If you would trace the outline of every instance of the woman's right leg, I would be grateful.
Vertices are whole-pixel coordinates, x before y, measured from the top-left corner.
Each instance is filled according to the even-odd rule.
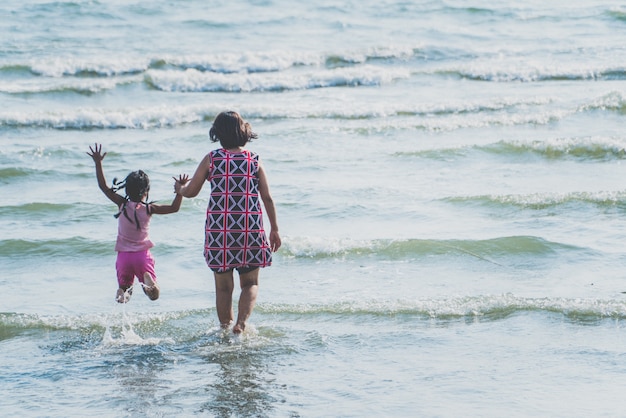
[[[214,272],[216,292],[216,307],[219,321],[222,328],[228,328],[234,319],[234,314],[232,304],[232,296],[234,288],[233,275],[232,269],[230,272],[220,273]]]
[[[252,313],[254,306],[255,306],[258,293],[258,286],[260,267],[240,275],[241,294],[240,295],[238,307],[238,315],[236,324],[233,328],[233,332],[236,334],[242,333],[245,329],[247,321]]]

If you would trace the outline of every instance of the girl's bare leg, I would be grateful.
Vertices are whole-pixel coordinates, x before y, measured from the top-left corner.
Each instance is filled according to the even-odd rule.
[[[214,273],[216,290],[216,306],[219,322],[220,320],[220,326],[224,329],[228,328],[233,321],[234,315],[232,304],[232,295],[234,287],[233,278],[233,271],[223,273]]]
[[[148,296],[150,300],[158,300],[160,293],[160,289],[157,283],[153,279],[149,272],[145,272],[143,278],[144,278],[143,285],[144,283],[143,289],[144,293]]]
[[[238,319],[232,331],[236,334],[241,334],[245,329],[246,323],[252,312],[255,305],[258,293],[258,278],[260,269],[258,268],[250,272],[240,275],[241,294],[239,299],[238,310]]]
[[[130,287],[119,287],[116,293],[116,301],[119,303],[128,303],[132,294],[132,286]]]

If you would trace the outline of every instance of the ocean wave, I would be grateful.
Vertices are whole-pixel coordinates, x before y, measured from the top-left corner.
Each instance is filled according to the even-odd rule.
[[[420,56],[425,51],[413,46],[404,46],[388,47],[384,46],[358,50],[350,50],[325,54],[295,50],[273,51],[246,51],[234,53],[226,53],[195,55],[165,55],[154,57],[137,56],[79,57],[67,56],[44,60],[42,59],[23,62],[6,63],[0,66],[0,73],[11,74],[35,75],[49,77],[107,77],[139,74],[151,70],[183,70],[193,69],[203,72],[228,74],[235,73],[253,73],[276,72],[303,67],[320,67],[335,68],[339,66],[349,66],[371,62],[392,61],[399,60],[406,61]]]
[[[390,239],[357,240],[338,238],[325,238],[297,237],[284,240],[280,256],[286,259],[314,260],[335,259],[356,259],[376,257],[385,260],[411,260],[434,256],[449,257],[474,257],[500,266],[499,260],[509,257],[548,257],[561,252],[573,253],[587,251],[588,249],[563,243],[550,241],[534,236],[508,236],[488,239],[404,239],[400,240]],[[9,258],[14,259],[46,256],[55,258],[85,256],[105,256],[111,254],[113,243],[100,241],[78,236],[73,237],[46,239],[0,239],[0,258]],[[163,243],[158,245],[161,252],[171,252],[180,251],[180,245]],[[46,207],[42,210],[49,211],[67,210],[61,207]],[[26,214],[30,219],[35,217],[31,214]],[[47,215],[40,213],[36,215],[42,217]],[[487,198],[482,198],[489,202],[494,201]]]
[[[13,260],[24,258],[30,258],[34,256],[38,259],[49,257],[53,259],[57,259],[65,257],[73,259],[82,256],[93,256],[97,257],[108,256],[114,253],[114,248],[115,240],[111,241],[104,241],[78,236],[74,237],[47,239],[4,239],[0,240],[0,258],[9,258]],[[180,251],[180,245],[169,243],[159,243],[159,251],[164,253]],[[84,214],[85,218],[89,217],[89,214]],[[36,217],[30,215],[31,220]],[[113,212],[110,217],[113,218]]]
[[[149,71],[146,75],[146,83],[156,89],[169,92],[244,92],[277,91],[312,89],[328,87],[359,86],[377,86],[402,78],[406,78],[410,76],[409,70],[384,68],[372,66],[360,66],[347,68],[323,69],[303,72],[299,71],[288,74],[284,73],[264,73],[260,74],[240,73],[227,74],[202,72],[194,69],[188,69],[183,72],[177,71]]]
[[[547,159],[556,159],[571,158],[585,160],[598,160],[621,159],[626,158],[626,142],[621,138],[583,137],[585,138],[560,138],[544,141],[534,141],[530,142],[516,141],[502,141],[479,148],[484,151],[497,154],[516,155],[529,153],[541,156]]]
[[[546,97],[524,98],[504,98],[461,101],[455,100],[431,104],[381,103],[364,107],[358,106],[351,108],[341,102],[334,105],[322,106],[316,101],[296,107],[291,106],[277,107],[275,103],[267,106],[260,105],[240,110],[250,118],[273,119],[374,119],[372,129],[416,129],[432,131],[447,131],[465,128],[482,128],[490,126],[540,125],[556,122],[572,115],[599,111],[626,112],[626,102],[619,93],[615,92],[576,108],[545,108],[554,101]],[[146,129],[171,127],[194,123],[210,121],[222,110],[220,104],[202,104],[176,105],[160,104],[142,107],[96,108],[81,107],[43,111],[21,112],[8,110],[0,111],[0,126],[66,129]],[[482,148],[487,152],[542,152],[547,156],[587,154],[593,156],[604,153],[621,156],[622,151],[618,140],[597,138],[583,139],[555,140],[545,146],[540,141],[530,144],[503,142]],[[203,74],[199,83],[179,80],[175,74],[172,81],[163,81],[162,88],[189,88],[202,90],[209,87]],[[232,88],[247,88],[243,83]],[[384,77],[394,77],[393,72]],[[225,85],[214,87],[222,90]],[[229,77],[221,74],[216,77]],[[271,88],[271,83],[265,86]]]
[[[208,310],[194,310],[174,312],[129,314],[125,311],[117,311],[109,314],[95,313],[91,314],[46,316],[46,315],[0,312],[0,341],[10,339],[25,333],[46,333],[58,331],[75,331],[85,335],[91,335],[91,339],[86,341],[82,338],[79,342],[99,345],[103,347],[115,345],[153,345],[161,343],[175,343],[170,335],[180,328],[176,325],[179,320],[188,318],[197,317],[205,318],[213,313]],[[136,334],[135,330],[142,333],[153,333],[161,331],[163,338],[153,337],[143,338]],[[187,341],[190,337],[178,331],[177,336]],[[194,332],[192,324],[187,325]],[[114,337],[119,334],[119,338]]]
[[[622,8],[613,8],[606,12],[608,16],[615,19],[619,21],[626,21],[626,9]]]
[[[566,244],[549,241],[539,237],[531,236],[509,236],[478,240],[449,239],[445,240],[429,239],[411,239],[399,240],[383,239],[369,240],[300,238],[287,240],[281,251],[282,256],[286,257],[318,259],[333,258],[353,258],[375,256],[390,260],[394,260],[435,255],[466,255],[479,258],[493,263],[498,264],[494,259],[509,256],[549,256],[561,251],[576,251],[585,249]]]
[[[38,202],[32,202],[19,205],[8,205],[6,206],[0,205],[0,215],[15,220],[19,219],[32,221],[44,219],[48,221],[55,218],[64,219],[63,217],[67,215],[74,222],[88,219],[93,216],[97,216],[98,213],[101,213],[101,207],[97,205],[80,203],[60,203]]]
[[[362,51],[349,51],[325,55],[296,51],[280,51],[229,53],[185,56],[166,55],[154,58],[136,57],[79,58],[73,57],[60,57],[46,61],[35,61],[23,63],[6,63],[0,67],[0,74],[6,75],[10,82],[0,83],[0,92],[11,94],[29,94],[74,92],[82,94],[93,94],[130,84],[145,83],[148,87],[167,92],[229,92],[297,90],[330,87],[379,85],[410,76],[409,70],[404,68],[391,68],[383,64],[398,61],[404,63],[418,56],[418,49],[411,47],[377,47]]]
[[[0,258],[7,257],[13,259],[28,257],[35,255],[38,257],[61,257],[63,256],[74,257],[82,255],[95,255],[100,256],[110,254],[114,245],[110,242],[104,243],[81,237],[71,237],[69,238],[50,239],[48,240],[8,239],[0,240]]]
[[[104,78],[29,78],[0,82],[0,93],[15,94],[40,94],[59,93],[96,94],[123,86],[143,84],[150,88],[166,92],[275,92],[349,86],[378,86],[391,83],[395,80],[410,78],[410,70],[400,68],[392,69],[373,66],[360,66],[334,69],[297,70],[292,72],[225,72],[206,72],[195,69],[177,70],[168,69],[158,70],[151,69],[141,75]]]
[[[164,128],[213,119],[219,110],[210,106],[173,106],[159,105],[154,107],[144,108],[114,109],[88,108],[70,109],[63,111],[33,112],[28,114],[19,112],[0,112],[0,126],[15,127],[27,127],[65,129],[141,129]]]
[[[50,216],[70,210],[77,206],[70,204],[60,204],[44,202],[33,202],[16,206],[0,206],[0,215],[12,215],[14,216],[25,215],[29,216],[35,213],[41,213]]]
[[[453,203],[459,203],[465,205],[471,203],[489,206],[511,206],[528,209],[543,209],[576,203],[588,204],[603,208],[621,206],[626,206],[626,192],[622,191],[602,191],[598,192],[582,192],[560,193],[540,193],[521,195],[491,195],[451,197],[442,200]]]
[[[455,67],[444,67],[437,69],[434,73],[449,76],[455,76],[469,80],[495,82],[531,82],[577,80],[626,80],[626,67],[622,65],[590,63],[584,63],[532,64],[531,59],[526,57],[524,58],[490,59],[476,60],[475,62]],[[591,57],[587,57],[586,61],[591,61]]]
[[[145,58],[138,58],[118,56],[107,58],[95,58],[59,57],[49,60],[35,60],[27,64],[33,74],[49,77],[62,77],[66,76],[85,77],[106,77],[139,74],[144,72],[150,67],[150,60]]]
[[[342,103],[322,107],[318,102],[312,102],[307,106],[277,108],[273,102],[271,106],[259,106],[240,109],[249,118],[274,119],[374,119],[397,117],[395,120],[381,121],[388,124],[388,129],[417,129],[433,131],[446,131],[471,127],[502,126],[533,124],[545,124],[557,121],[572,113],[564,110],[527,112],[518,114],[513,113],[515,109],[534,102],[541,106],[541,100],[503,102],[499,100],[495,103],[461,103],[457,102],[439,105],[408,105],[395,103],[375,106],[348,108]],[[164,128],[194,123],[210,121],[223,109],[218,103],[204,105],[161,105],[127,108],[76,108],[59,110],[23,112],[9,111],[0,111],[0,127],[25,127],[67,129],[141,129]],[[372,129],[383,129],[378,121]]]
[[[301,305],[279,304],[261,304],[255,309],[262,313],[292,315],[341,315],[362,316],[366,315],[385,316],[397,316],[402,315],[444,319],[465,317],[491,319],[497,320],[521,312],[545,312],[555,314],[561,314],[568,317],[578,319],[626,318],[626,301],[610,299],[574,298],[556,298],[552,297],[538,298],[521,297],[510,294],[491,295],[419,300],[391,300],[352,302],[340,302],[322,305],[308,304]]]
[[[622,93],[618,92],[611,92],[607,94],[594,100],[587,104],[581,106],[579,110],[581,112],[591,111],[595,110],[610,111],[616,112],[623,115],[626,114],[626,101]]]
[[[61,315],[51,316],[32,314],[10,313],[11,312],[0,313],[0,327],[10,327],[25,330],[33,329],[50,330],[98,330],[106,328],[112,320],[124,319],[125,322],[131,325],[143,324],[149,326],[153,326],[167,322],[177,320],[191,316],[208,314],[207,310],[188,310],[190,311],[160,312],[144,312],[140,314],[129,315],[125,312],[112,313],[107,315],[100,313],[73,315]]]
[[[586,324],[590,321],[606,319],[626,319],[626,301],[614,299],[574,298],[546,297],[540,298],[522,297],[511,294],[500,294],[416,300],[412,299],[344,301],[321,304],[299,304],[259,303],[254,310],[260,315],[308,317],[312,322],[317,317],[340,316],[342,321],[370,316],[389,317],[396,321],[401,317],[406,317],[412,321],[416,318],[427,320],[437,319],[442,320],[469,319],[483,321],[498,321],[519,313],[541,313],[563,316]],[[98,313],[75,315],[45,315],[5,312],[0,314],[0,341],[15,337],[26,332],[76,331],[88,334],[97,332],[99,341],[105,333],[115,326],[126,326],[144,333],[167,334],[171,342],[177,343],[195,340],[199,337],[195,328],[202,329],[205,325],[196,326],[196,319],[215,315],[213,308],[165,312],[147,312],[128,314],[122,312],[107,314]],[[187,322],[192,331],[181,331],[181,321]]]
[[[547,140],[525,141],[501,141],[485,145],[474,145],[458,147],[407,152],[398,152],[393,154],[400,157],[413,156],[434,159],[444,159],[452,157],[467,155],[470,151],[479,151],[506,157],[513,158],[529,154],[551,160],[568,159],[574,159],[584,161],[593,161],[620,160],[626,158],[626,143],[622,138],[598,137],[583,137],[579,138],[556,138]]]
[[[430,116],[465,115],[467,114],[472,115],[490,113],[509,112],[530,107],[539,107],[553,103],[552,99],[545,97],[532,97],[528,98],[510,97],[498,97],[485,100],[449,100],[438,103],[431,103],[423,104],[410,108],[397,109],[389,116]]]
[[[261,51],[257,52],[227,53],[202,55],[169,55],[152,59],[148,69],[153,70],[169,69],[174,70],[184,70],[193,69],[202,72],[220,73],[224,74],[277,72],[287,70],[294,67],[311,66],[319,66],[324,64],[324,57],[316,53],[296,51]]]
[[[9,184],[17,178],[23,178],[31,176],[37,170],[30,169],[23,167],[10,167],[6,168],[0,168],[0,183]]]
[[[395,78],[405,78],[409,68],[417,74],[464,78],[470,80],[496,82],[525,82],[575,80],[626,80],[626,67],[611,57],[603,57],[604,50],[593,51],[573,62],[547,61],[544,57],[512,56],[473,53],[465,50],[427,45],[400,45],[392,47],[376,46],[358,50],[331,51],[324,53],[283,50],[192,55],[80,57],[68,56],[24,61],[6,62],[0,65],[0,73],[8,76],[13,82],[0,84],[0,93],[31,93],[72,90],[90,92],[97,92],[141,80],[163,91],[275,91],[283,89],[318,88],[322,86],[368,85]],[[578,52],[560,51],[564,54],[579,56]],[[391,77],[384,72],[399,72]],[[622,12],[614,11],[616,16]]]
[[[229,331],[217,327],[207,330],[207,317],[215,317],[215,309],[203,309],[156,313],[130,313],[120,306],[109,314],[100,313],[73,315],[46,315],[11,313],[0,313],[0,342],[26,334],[31,337],[45,335],[47,343],[41,346],[51,353],[65,353],[77,350],[101,351],[134,346],[166,346],[175,352],[224,352],[239,348],[243,345],[249,348],[264,346],[273,338],[282,334],[278,331],[267,328],[258,329],[251,323],[243,338],[238,338]],[[54,333],[58,333],[58,338],[48,339]]]
[[[66,93],[95,94],[103,91],[115,89],[120,86],[139,83],[143,83],[143,77],[139,76],[129,77],[121,77],[101,79],[87,78],[31,78],[18,80],[4,81],[0,81],[0,93],[15,94],[32,94],[55,93]]]

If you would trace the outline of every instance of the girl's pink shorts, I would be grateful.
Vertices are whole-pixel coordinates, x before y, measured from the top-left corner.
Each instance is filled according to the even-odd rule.
[[[149,250],[134,252],[118,252],[116,263],[117,277],[119,287],[127,288],[133,285],[135,276],[142,284],[144,280],[143,277],[145,272],[151,273],[150,274],[156,283],[156,276],[154,268],[155,261]]]

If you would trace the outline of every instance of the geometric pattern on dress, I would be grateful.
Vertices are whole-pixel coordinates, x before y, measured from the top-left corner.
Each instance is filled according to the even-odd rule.
[[[246,248],[246,232],[234,233],[236,232],[231,232],[226,235],[226,245],[228,248],[239,249]]]
[[[237,177],[240,176],[247,176],[248,174],[250,161],[247,159],[242,159],[230,158],[228,162],[229,173]]]
[[[224,263],[224,251],[220,250],[205,249],[205,253],[204,254],[207,260],[212,260],[212,262],[217,264],[219,265],[223,265]]]
[[[217,177],[212,188],[212,193],[222,193],[227,190],[227,178],[223,177]]]
[[[224,223],[226,232],[234,233],[242,231],[246,231],[246,226],[247,217],[245,213],[231,213],[226,215],[226,219]]]
[[[248,242],[248,246],[253,248],[256,247],[262,248],[264,244],[265,241],[266,243],[266,237],[264,233],[260,234],[250,234]]]
[[[252,260],[262,260],[262,262],[269,264],[271,261],[271,252],[268,253],[264,250],[260,248],[255,249],[251,248],[250,248],[246,250],[246,258]],[[269,259],[269,260],[265,259],[267,258],[269,253]]]
[[[242,249],[234,249],[232,250],[222,252],[225,254],[226,258],[224,261],[224,264],[229,265],[237,264],[238,267],[239,265],[239,260],[245,259],[244,258],[245,251]]]
[[[246,213],[247,207],[247,199],[243,198],[240,196],[232,195],[228,195],[228,210],[230,213],[237,212],[242,213]]]
[[[262,218],[260,217],[250,217],[248,220],[248,231],[263,231]],[[261,234],[255,234],[260,237],[258,238],[265,239],[265,234],[259,235]]]
[[[207,231],[205,235],[205,250],[222,250],[222,248],[225,236],[224,232],[218,231]]]
[[[258,188],[258,155],[247,151],[234,153],[221,149],[210,152],[211,168],[208,179],[211,184],[211,191],[207,213],[205,241],[205,255],[207,263],[211,268],[223,271],[236,267],[247,267],[254,266],[263,267],[271,265],[272,253],[263,226],[263,219]]]
[[[248,210],[251,212],[258,213],[262,213],[262,210],[260,205],[260,201],[261,200],[257,199],[248,198]]]
[[[243,176],[239,177],[228,177],[228,189],[229,193],[234,194],[239,194],[237,195],[246,194],[249,182],[247,176]]]

